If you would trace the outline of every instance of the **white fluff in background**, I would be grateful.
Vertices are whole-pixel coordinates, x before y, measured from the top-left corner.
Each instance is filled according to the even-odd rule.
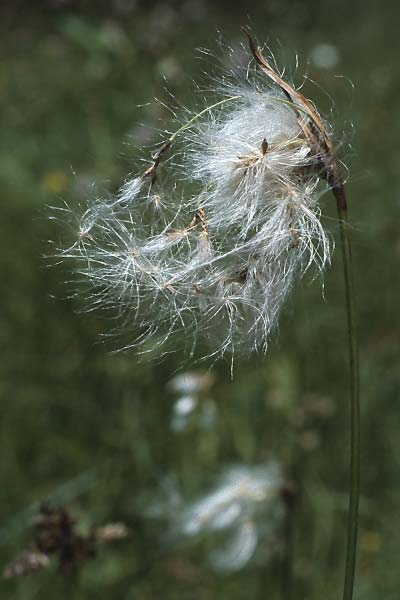
[[[286,507],[283,497],[284,478],[279,464],[273,461],[260,465],[234,465],[225,468],[209,491],[191,502],[187,502],[182,496],[174,478],[167,478],[162,483],[162,496],[152,494],[152,498],[143,498],[143,512],[149,518],[165,521],[164,530],[165,542],[169,547],[175,543],[184,543],[186,547],[195,547],[202,541],[210,566],[216,571],[229,573],[240,570],[253,561],[265,564],[267,560],[281,551],[283,542],[282,536]]]
[[[307,116],[293,106],[279,90],[247,75],[240,84],[227,85],[221,93],[224,101],[205,111],[182,132],[179,144],[173,143],[166,160],[159,164],[155,183],[140,175],[124,184],[114,198],[92,200],[79,220],[77,241],[59,253],[62,258],[74,258],[80,278],[86,282],[90,308],[110,308],[122,317],[121,329],[133,332],[128,346],[142,346],[143,351],[159,347],[166,351],[177,346],[175,334],[182,333],[191,355],[199,338],[208,343],[207,355],[218,356],[237,351],[266,350],[271,332],[276,327],[280,313],[294,282],[312,266],[321,272],[330,258],[331,244],[320,222],[320,208],[318,202],[321,192],[318,158],[310,147],[298,122],[298,115],[307,120]],[[163,185],[163,176],[169,170],[170,189]]]

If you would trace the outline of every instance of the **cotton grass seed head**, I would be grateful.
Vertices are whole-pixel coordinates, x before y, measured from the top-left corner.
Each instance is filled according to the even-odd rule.
[[[212,569],[221,572],[232,572],[240,570],[253,560],[261,559],[263,563],[279,551],[282,546],[282,528],[287,508],[284,498],[285,481],[281,467],[275,460],[261,465],[246,465],[240,464],[225,467],[209,491],[189,502],[182,496],[174,479],[163,480],[161,497],[157,495],[151,500],[143,498],[145,516],[164,521],[164,536],[166,545],[184,543],[186,548],[190,545],[196,548],[201,542],[205,543],[207,559]]]
[[[266,350],[271,333],[276,328],[281,311],[295,281],[312,267],[318,274],[330,260],[331,243],[321,223],[320,196],[329,186],[340,193],[340,178],[330,139],[320,117],[310,102],[280,77],[264,58],[247,31],[257,71],[250,68],[236,73],[234,83],[227,77],[218,88],[219,99],[191,116],[159,147],[146,171],[123,183],[115,197],[91,199],[78,222],[76,240],[58,253],[62,258],[73,259],[78,276],[85,284],[90,307],[111,309],[121,318],[121,329],[133,331],[128,346],[167,351],[176,348],[183,339],[192,355],[198,339],[206,340],[209,355],[218,356],[237,351]],[[164,182],[164,173],[169,169],[169,186]]]

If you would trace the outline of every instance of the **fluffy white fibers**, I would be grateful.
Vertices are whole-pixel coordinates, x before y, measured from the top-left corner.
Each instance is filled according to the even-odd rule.
[[[92,200],[79,221],[77,241],[59,253],[78,262],[76,270],[87,285],[91,308],[111,308],[122,317],[122,328],[132,331],[131,346],[174,348],[183,338],[192,351],[199,336],[208,342],[210,356],[237,351],[266,350],[268,340],[295,280],[314,264],[321,272],[330,257],[330,242],[320,222],[320,162],[301,125],[298,106],[288,100],[278,86],[244,77],[242,82],[221,91],[222,100],[198,113],[181,129],[180,144],[176,147],[173,135],[155,156],[155,161],[144,174],[124,183],[115,198]],[[175,175],[170,191],[162,186],[162,171],[168,168],[161,160],[165,151],[174,157],[168,164]],[[301,114],[304,123],[310,122],[307,114]]]

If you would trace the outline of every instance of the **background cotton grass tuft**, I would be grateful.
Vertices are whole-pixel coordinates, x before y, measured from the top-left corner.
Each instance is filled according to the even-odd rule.
[[[157,497],[156,501],[150,502],[146,500],[145,516],[162,520],[167,524],[166,542],[169,548],[173,540],[176,545],[183,543],[193,545],[204,543],[208,562],[215,571],[230,572],[237,571],[245,567],[249,561],[258,557],[264,561],[275,554],[280,552],[284,546],[282,529],[287,508],[284,499],[284,489],[285,483],[280,465],[272,460],[262,465],[235,465],[226,467],[217,479],[215,484],[208,492],[191,502],[185,500],[178,489],[176,482],[170,479],[164,481],[164,498]]]
[[[215,377],[208,372],[184,372],[177,375],[170,380],[167,387],[168,390],[177,396],[174,403],[170,425],[172,430],[176,433],[184,432],[191,428],[196,428],[209,429],[213,427],[218,417],[217,405],[210,394],[210,391],[215,382]]]
[[[189,353],[193,355],[198,339],[207,341],[209,355],[218,356],[239,351],[266,350],[271,333],[276,328],[281,310],[295,281],[311,267],[321,273],[330,259],[331,243],[322,225],[319,198],[328,186],[320,174],[327,169],[319,150],[306,134],[312,123],[311,117],[275,83],[262,78],[251,68],[237,70],[234,83],[225,82],[218,90],[220,99],[192,116],[164,142],[153,156],[153,161],[144,173],[124,182],[115,197],[90,199],[79,221],[76,241],[58,252],[59,257],[74,260],[78,277],[85,285],[90,308],[111,309],[121,317],[124,329],[133,331],[127,347],[158,348],[165,352],[176,346],[175,335],[184,331]],[[164,174],[169,168],[169,185],[163,184]],[[162,164],[167,154],[170,160]]]

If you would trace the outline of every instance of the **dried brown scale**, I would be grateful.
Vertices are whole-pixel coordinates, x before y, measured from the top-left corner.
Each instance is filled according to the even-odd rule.
[[[261,146],[261,151],[263,156],[265,156],[269,148],[269,146],[268,142],[266,138],[265,137],[262,141]]]
[[[156,152],[152,155],[153,163],[144,173],[142,177],[145,179],[150,178],[152,183],[154,183],[156,178],[156,172],[159,165],[164,155],[170,148],[172,143],[171,139],[167,139]]]
[[[203,208],[199,208],[196,213],[198,220],[199,221],[201,225],[201,229],[203,234],[208,237],[208,232],[206,222],[206,216],[205,211]]]
[[[188,231],[194,228],[200,223],[201,225],[202,230],[207,233],[206,222],[205,210],[203,208],[199,208],[195,213],[192,220],[189,225],[187,229],[187,231]]]
[[[206,219],[205,212],[203,208],[199,208],[195,213],[192,219],[187,227],[183,229],[172,228],[167,231],[167,235],[173,238],[180,239],[184,238],[188,233],[196,228],[199,223],[201,224],[201,228],[203,233],[208,237],[208,232],[206,224]]]

